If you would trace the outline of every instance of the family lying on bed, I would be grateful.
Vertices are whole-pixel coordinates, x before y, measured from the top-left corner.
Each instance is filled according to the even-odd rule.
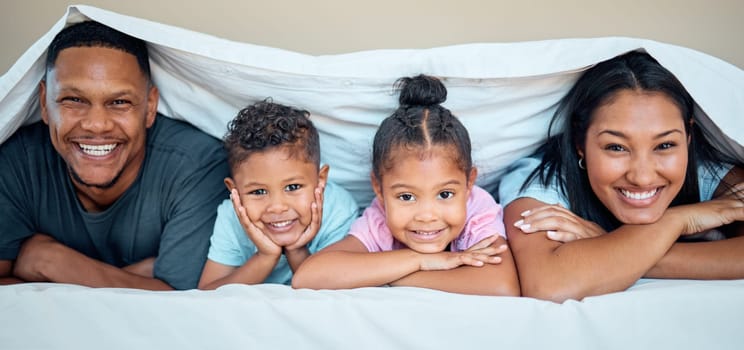
[[[223,144],[185,123],[157,115],[158,91],[151,81],[146,43],[95,22],[83,22],[62,30],[49,45],[45,77],[38,90],[42,121],[22,128],[0,147],[0,280],[2,284],[39,281],[147,289],[212,289],[228,283],[284,283],[297,288],[336,289],[387,285],[422,287],[467,294],[525,296],[560,301],[624,290],[641,278],[744,279],[744,161],[720,153],[695,118],[693,100],[676,78],[646,53],[632,52],[602,62],[586,71],[562,100],[551,124],[551,137],[533,156],[517,161],[500,181],[498,195],[504,211],[489,193],[474,184],[478,171],[472,161],[469,131],[442,105],[448,93],[440,80],[426,75],[398,79],[399,108],[382,122],[374,137],[370,179],[375,198],[360,216],[349,192],[328,180],[329,166],[320,164],[319,136],[306,110],[265,100],[246,107],[230,122]]]

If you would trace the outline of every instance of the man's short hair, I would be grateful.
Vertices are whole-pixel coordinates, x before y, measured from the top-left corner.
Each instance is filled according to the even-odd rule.
[[[148,81],[150,80],[150,70],[147,46],[143,40],[130,36],[100,23],[92,21],[86,21],[69,26],[57,34],[48,48],[46,63],[46,71],[53,69],[54,64],[60,52],[65,49],[73,47],[97,47],[110,48],[120,50],[135,56],[139,66]]]

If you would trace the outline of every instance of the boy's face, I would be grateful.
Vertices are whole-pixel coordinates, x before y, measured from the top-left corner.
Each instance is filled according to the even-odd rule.
[[[233,177],[225,180],[228,189],[236,188],[250,220],[279,246],[286,246],[295,242],[311,222],[311,204],[315,201],[314,191],[318,184],[327,180],[328,166],[323,166],[319,171],[317,165],[300,157],[288,147],[280,147],[252,154],[232,170]]]

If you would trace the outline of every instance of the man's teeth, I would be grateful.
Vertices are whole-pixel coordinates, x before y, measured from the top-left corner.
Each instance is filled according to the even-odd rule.
[[[632,192],[625,190],[621,189],[621,193],[625,196],[631,199],[640,200],[642,200],[647,199],[652,197],[658,192],[658,188],[650,191],[640,192]]]
[[[82,151],[86,154],[93,156],[104,156],[108,154],[116,148],[117,144],[95,145],[79,144]]]
[[[272,226],[278,228],[284,227],[292,223],[293,220],[286,220],[288,221],[275,222],[271,223]]]

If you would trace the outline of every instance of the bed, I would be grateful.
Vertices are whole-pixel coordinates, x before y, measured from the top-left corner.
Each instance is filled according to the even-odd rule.
[[[725,143],[725,151],[743,155],[744,70],[691,49],[635,38],[568,39],[505,44],[487,43],[414,50],[377,50],[325,56],[311,56],[284,50],[236,42],[85,6],[74,6],[0,78],[0,143],[22,125],[40,119],[36,88],[43,75],[43,60],[48,42],[67,24],[91,18],[149,42],[153,79],[161,91],[160,112],[172,118],[184,120],[219,138],[228,122],[244,105],[270,97],[277,102],[308,108],[321,134],[322,162],[331,165],[330,178],[350,190],[361,208],[373,197],[368,182],[370,141],[378,123],[397,106],[392,84],[399,77],[424,73],[441,77],[450,92],[444,105],[458,115],[471,133],[479,185],[493,191],[509,163],[531,152],[544,140],[550,118],[558,102],[583,70],[598,62],[631,50],[646,50],[677,76],[698,102],[698,112]],[[0,349],[53,348],[305,348],[446,348],[472,346],[500,348],[605,348],[744,349],[744,281],[641,280],[626,291],[559,304],[528,298],[468,296],[418,288],[384,287],[334,291],[294,290],[285,285],[227,285],[215,291],[154,292],[126,289],[96,289],[71,285],[38,283],[0,287]]]

